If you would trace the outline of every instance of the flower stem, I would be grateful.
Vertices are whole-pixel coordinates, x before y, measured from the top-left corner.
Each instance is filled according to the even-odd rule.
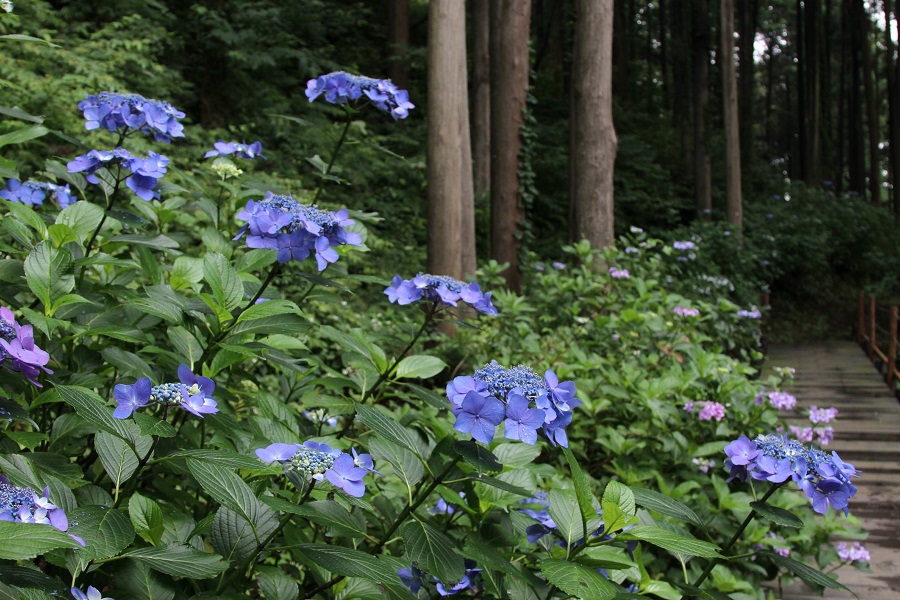
[[[87,258],[90,254],[91,249],[108,216],[109,212],[115,203],[117,193],[122,181],[121,177],[117,177],[113,189],[108,198],[106,207],[103,216],[93,232],[85,248],[84,258]],[[80,286],[87,268],[82,267],[78,279],[78,285]]]
[[[334,149],[325,170],[322,174],[324,178],[329,175],[334,165],[339,152],[346,139],[350,126],[352,122],[349,117],[349,113],[346,114],[347,119],[345,125]],[[315,204],[319,198],[324,188],[324,179],[319,185],[313,198],[311,204]]]
[[[755,510],[751,508],[751,511],[730,540],[722,549],[721,553],[723,554],[729,551],[734,544],[738,541],[745,530],[757,514]],[[717,558],[710,560],[705,569],[694,583],[692,587],[699,587],[706,579],[710,574],[713,569],[722,560]],[[773,485],[764,495],[760,501],[764,502],[778,490],[782,484],[781,483]]]

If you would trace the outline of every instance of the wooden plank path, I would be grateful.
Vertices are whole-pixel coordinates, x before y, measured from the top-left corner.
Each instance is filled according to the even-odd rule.
[[[790,366],[797,370],[796,382],[786,390],[798,397],[798,408],[808,408],[813,405],[823,408],[834,406],[840,411],[834,424],[835,438],[826,449],[836,450],[843,459],[863,472],[854,482],[860,490],[850,503],[851,513],[860,519],[869,536],[863,543],[871,555],[872,574],[864,573],[850,566],[843,567],[837,571],[840,581],[858,594],[860,600],[900,600],[900,404],[890,393],[886,385],[859,345],[850,341],[833,341],[814,344],[776,346],[770,349],[767,364],[771,366]],[[805,600],[821,597],[799,584],[783,590],[785,600]],[[839,600],[854,598],[849,593],[826,590],[824,598]]]

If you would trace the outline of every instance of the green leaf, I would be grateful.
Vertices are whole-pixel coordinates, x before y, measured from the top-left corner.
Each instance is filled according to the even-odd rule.
[[[18,107],[4,107],[0,107],[0,114],[2,114],[17,120],[39,124],[44,123],[44,117],[32,115]]]
[[[690,508],[684,504],[660,493],[651,490],[640,488],[631,488],[636,503],[641,506],[667,516],[683,521],[689,522],[699,527],[704,528],[703,522],[697,514]]]
[[[305,543],[294,546],[312,562],[334,574],[350,577],[358,577],[372,581],[385,587],[389,593],[396,597],[413,599],[412,595],[399,579],[393,566],[394,562],[382,557],[373,556],[361,551],[339,546],[323,544],[310,544]]]
[[[626,486],[617,481],[610,481],[604,491],[602,499],[602,503],[613,503],[617,505],[625,516],[629,518],[635,516],[636,509],[635,504],[635,497],[631,490]]]
[[[143,436],[156,436],[166,438],[176,437],[177,430],[169,423],[146,413],[134,412],[132,416],[140,431]]]
[[[194,364],[202,355],[203,349],[196,337],[183,327],[179,326],[167,329],[167,335],[173,346],[188,366],[192,368]]]
[[[770,551],[765,550],[758,554],[766,556],[779,565],[809,584],[826,588],[846,591],[859,598],[853,591],[826,574],[803,563]]]
[[[788,510],[759,501],[752,501],[750,506],[756,513],[775,524],[788,527],[799,528],[803,528],[803,521]]]
[[[291,505],[294,507],[289,512],[305,517],[310,521],[328,528],[332,535],[343,536],[358,539],[366,536],[366,522],[361,512],[357,511],[351,513],[337,502],[328,500],[306,502],[302,505]],[[278,509],[278,504],[272,507]]]
[[[36,432],[9,430],[2,431],[2,433],[18,444],[32,451],[38,446],[44,442],[49,440],[49,436],[47,434]]]
[[[417,436],[397,422],[396,417],[378,408],[361,405],[356,405],[356,413],[361,422],[387,440],[409,450],[417,456],[421,456],[417,447]]]
[[[179,543],[170,543],[163,546],[134,550],[123,555],[143,563],[155,570],[169,575],[199,579],[206,579],[214,577],[229,567],[229,563],[216,554],[201,552],[185,544]]]
[[[472,440],[467,441],[458,441],[454,442],[453,447],[457,454],[462,457],[466,463],[477,468],[481,472],[498,472],[504,467],[488,449]]]
[[[584,525],[576,494],[573,489],[564,488],[551,490],[547,496],[549,504],[549,512],[557,526],[559,532],[567,543],[568,547],[572,547],[573,543],[585,537]]]
[[[76,413],[88,422],[114,435],[127,441],[133,445],[138,437],[134,427],[129,428],[130,423],[119,419],[115,419],[112,415],[112,409],[106,406],[101,397],[89,389],[75,386],[68,386],[58,385],[55,389],[64,402],[75,409]]]
[[[292,301],[281,299],[274,299],[251,306],[246,310],[241,313],[236,322],[248,321],[283,314],[301,314],[300,308]]]
[[[161,577],[151,570],[149,566],[143,562],[132,560],[126,560],[124,567],[116,571],[115,579],[117,592],[122,592],[124,597],[128,597],[137,600],[173,600],[175,592],[171,579],[167,577]]]
[[[126,512],[108,507],[87,505],[70,512],[67,515],[69,522],[69,532],[82,538],[87,546],[76,553],[85,563],[91,560],[109,558],[117,555],[133,542],[135,535],[135,531]]]
[[[183,321],[183,312],[182,307],[172,301],[161,298],[151,298],[144,296],[137,296],[126,301],[125,305],[136,309],[141,312],[158,317],[168,322],[179,324]]]
[[[578,463],[573,453],[568,448],[564,448],[563,451],[572,474],[575,492],[583,522],[586,523],[596,516],[595,499],[586,475]],[[612,531],[607,528],[608,532]]]
[[[629,524],[629,519],[622,511],[618,504],[610,502],[601,502],[602,513],[602,517],[604,525],[604,530],[606,534],[611,534],[622,529]]]
[[[446,584],[453,585],[461,580],[465,573],[465,568],[462,556],[454,552],[455,543],[443,533],[427,523],[414,520],[403,525],[400,530],[400,534],[404,541],[407,554],[413,563],[417,564]]]
[[[11,214],[20,221],[36,232],[40,238],[44,239],[48,237],[48,228],[41,216],[32,208],[28,205],[20,203],[11,203],[6,206]]]
[[[428,355],[414,355],[403,358],[397,366],[394,378],[399,379],[407,378],[426,379],[433,377],[445,369],[447,365],[444,361],[436,357]]]
[[[635,562],[627,557],[623,548],[618,548],[610,546],[592,546],[584,549],[578,556],[578,562],[596,568],[601,568],[615,570],[623,570],[635,567]]]
[[[619,535],[617,539],[623,540],[634,539],[644,541],[676,553],[708,558],[721,558],[716,545],[690,537],[678,534],[661,527],[649,525],[639,524]]]
[[[87,239],[99,225],[103,218],[104,214],[104,210],[99,206],[86,202],[76,202],[65,209],[57,216],[56,223],[70,227],[83,242]]]
[[[237,323],[230,331],[229,335],[226,341],[243,334],[254,333],[270,334],[277,333],[288,335],[298,335],[307,331],[310,327],[310,323],[300,316],[289,314],[281,314]]]
[[[224,506],[220,506],[213,519],[210,535],[213,549],[237,567],[255,554],[260,543],[267,539],[278,527],[279,523],[278,516],[276,512],[264,506],[260,506],[257,512],[257,519],[256,523],[250,523],[240,515]]]
[[[216,252],[208,252],[203,259],[204,278],[210,286],[214,296],[220,305],[228,311],[234,310],[244,301],[243,285],[237,272],[223,255]]]
[[[105,470],[116,488],[120,488],[122,484],[130,479],[135,472],[141,459],[150,449],[152,445],[152,437],[141,435],[136,436],[135,448],[138,454],[122,439],[104,431],[99,431],[95,437],[95,447]]]
[[[156,502],[135,492],[130,499],[128,504],[129,510],[129,516],[136,533],[149,543],[155,546],[159,544],[164,530],[163,515],[159,506]]]
[[[20,420],[29,423],[36,429],[38,428],[37,423],[30,418],[26,410],[18,403],[4,398],[0,398],[0,410],[5,418],[8,419]]]
[[[499,462],[506,467],[519,468],[532,463],[541,453],[541,447],[538,445],[530,445],[518,442],[514,443],[509,443],[505,442],[500,444],[493,449],[493,453]]]
[[[0,547],[0,559],[21,560],[30,559],[54,549],[61,548],[81,548],[80,544],[64,532],[57,530],[49,525],[33,523],[27,523],[0,521],[0,540],[4,540]]]
[[[165,235],[149,236],[130,234],[118,235],[109,239],[109,243],[126,243],[130,245],[135,244],[149,247],[160,250],[172,249],[176,249],[180,246],[177,241]]]
[[[546,577],[549,582],[567,594],[587,600],[610,600],[616,596],[616,589],[613,584],[594,569],[580,564],[552,558],[541,561],[540,566],[542,574]]]
[[[524,497],[530,497],[534,495],[534,492],[524,488],[495,477],[488,476],[480,473],[477,477],[472,477],[472,480],[499,489]],[[508,474],[504,473],[499,476],[503,477]],[[511,470],[509,473],[513,473]]]
[[[223,450],[198,449],[194,450],[182,450],[157,458],[158,461],[173,459],[193,459],[199,461],[205,461],[216,465],[222,468],[251,470],[260,471],[280,472],[280,468],[272,467],[260,461],[257,457]]]
[[[54,248],[49,241],[40,241],[25,260],[24,267],[28,286],[42,302],[46,311],[50,310],[55,299],[71,291],[75,286],[74,276],[70,273],[73,263],[72,255],[66,248]]]
[[[272,567],[261,567],[257,569],[257,582],[265,600],[296,600],[299,595],[298,584],[295,578],[291,577],[278,568]]]
[[[60,247],[69,242],[78,242],[79,238],[71,227],[63,224],[55,224],[48,227],[47,231],[54,246],[56,247]]]
[[[198,481],[206,492],[218,502],[239,514],[250,523],[255,523],[260,506],[258,500],[249,487],[241,478],[227,470],[213,463],[195,459],[188,459],[188,467],[191,473]]]
[[[7,145],[23,143],[43,136],[50,132],[49,130],[41,125],[32,125],[34,126],[23,127],[2,135],[0,135],[0,148]],[[38,38],[33,38],[16,34],[1,36],[6,39],[14,39],[32,41],[39,41],[43,43],[48,43]]]
[[[0,568],[0,582],[14,586],[25,588],[36,588],[57,596],[68,592],[69,587],[56,577],[48,575],[36,569],[23,567],[2,565]]]
[[[379,438],[373,438],[369,441],[368,450],[375,459],[386,460],[394,467],[395,471],[403,480],[409,489],[421,480],[425,473],[424,467],[421,461],[415,454],[404,448],[389,441]]]

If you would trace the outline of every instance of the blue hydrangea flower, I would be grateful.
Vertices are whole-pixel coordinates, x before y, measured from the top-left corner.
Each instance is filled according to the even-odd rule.
[[[0,197],[13,202],[21,203],[31,206],[41,205],[49,193],[63,210],[77,200],[68,185],[58,185],[46,182],[37,182],[29,180],[24,183],[15,178],[10,178],[6,183],[6,187],[0,191]]]
[[[260,140],[248,145],[244,143],[232,142],[227,142],[220,140],[214,144],[214,149],[206,152],[204,158],[233,155],[238,158],[247,159],[252,159],[258,157],[265,158],[262,154],[262,146]]]
[[[495,429],[504,419],[505,408],[503,403],[491,396],[484,396],[471,390],[466,396],[460,406],[454,427],[459,432],[471,434],[473,438],[483,443],[488,444],[493,440]]]
[[[158,181],[166,172],[169,161],[168,157],[150,151],[147,158],[136,157],[120,146],[111,151],[91,150],[88,154],[77,157],[68,163],[67,167],[69,172],[82,172],[86,174],[86,180],[93,184],[101,183],[96,174],[100,169],[110,169],[114,167],[120,167],[131,172],[125,179],[126,186],[142,199],[149,201],[159,197],[156,187]]]
[[[820,450],[784,436],[774,435],[761,435],[752,441],[743,435],[724,448],[727,458],[725,465],[731,474],[731,478],[765,480],[775,483],[781,483],[791,479],[810,499],[815,512],[824,514],[829,507],[847,514],[849,501],[858,491],[850,480],[859,473],[853,466],[843,462],[835,452],[829,455]]]
[[[308,441],[302,444],[293,444],[275,443],[255,451],[258,458],[267,463],[280,463],[286,472],[293,472],[317,482],[325,480],[354,497],[361,497],[365,491],[364,476],[369,472],[376,472],[370,455],[366,454],[352,456],[323,443]]]
[[[49,487],[45,487],[40,495],[29,487],[19,487],[12,485],[6,475],[0,475],[0,521],[47,524],[60,531],[68,532],[68,521],[63,509],[51,503],[49,498],[50,492]],[[84,542],[80,537],[69,534],[70,536],[84,546]]]
[[[407,118],[409,110],[416,108],[409,100],[408,91],[397,88],[390,80],[383,80],[349,74],[345,72],[333,72],[308,81],[305,93],[310,102],[323,95],[326,102],[334,104],[342,104],[358,100],[364,96],[380,110],[390,113],[395,120]]]
[[[0,307],[0,364],[16,372],[21,372],[34,386],[43,387],[36,379],[42,370],[50,375],[54,372],[46,367],[50,359],[50,355],[35,344],[32,325],[20,325],[16,320],[13,312],[7,307]]]
[[[477,311],[489,315],[496,315],[497,311],[491,301],[491,292],[483,293],[476,282],[466,283],[447,276],[442,276],[420,273],[415,277],[409,280],[405,280],[398,274],[392,280],[391,285],[385,289],[385,293],[388,297],[390,302],[405,305],[411,304],[423,298],[437,304],[456,306],[461,299]]]
[[[311,254],[315,255],[319,272],[340,258],[334,248],[341,245],[361,245],[361,235],[345,229],[354,223],[346,210],[335,212],[325,211],[314,205],[304,205],[289,196],[279,196],[267,193],[266,198],[260,201],[250,200],[244,209],[239,212],[236,217],[247,222],[234,239],[238,239],[248,232],[247,245],[252,248],[276,249],[278,262],[283,263],[293,260],[303,261]]]
[[[111,598],[104,598],[99,590],[93,586],[89,586],[86,593],[77,588],[72,587],[70,591],[75,600],[114,600]]]
[[[404,585],[408,587],[413,594],[418,594],[419,591],[426,582],[426,573],[418,568],[414,565],[412,565],[407,569],[405,568],[397,571],[397,574]]]
[[[141,408],[153,403],[178,407],[201,418],[206,414],[218,413],[217,402],[212,395],[215,389],[215,384],[210,378],[195,375],[186,365],[181,364],[178,369],[179,383],[169,382],[153,386],[149,378],[142,378],[130,385],[117,384],[114,389],[114,396],[118,405],[113,414],[114,418],[124,419],[130,417],[137,408]]]
[[[677,250],[682,251],[692,250],[696,247],[694,243],[690,241],[675,241],[673,244],[673,248]]]
[[[527,366],[519,365],[507,368],[493,361],[478,370],[471,376],[458,376],[446,386],[447,396],[451,403],[451,410],[457,417],[457,425],[461,423],[462,429],[456,426],[457,431],[472,432],[475,439],[482,441],[470,428],[472,411],[465,411],[465,401],[472,396],[498,400],[504,408],[505,423],[504,436],[531,444],[536,442],[536,432],[539,428],[553,445],[569,446],[565,430],[572,420],[573,410],[582,404],[576,397],[575,382],[560,382],[555,372],[547,369],[543,378]],[[478,434],[485,438],[483,427]]]
[[[457,594],[459,592],[466,590],[476,593],[480,590],[481,586],[477,576],[483,569],[478,568],[474,560],[469,559],[465,559],[465,573],[462,579],[457,583],[449,588],[435,577],[434,580],[437,593],[443,597]]]
[[[96,95],[88,95],[86,99],[78,104],[78,108],[83,111],[86,130],[92,130],[102,128],[111,131],[121,130],[125,132],[130,129],[152,134],[156,141],[170,143],[172,138],[184,137],[183,126],[178,120],[184,118],[185,114],[166,102],[157,100],[148,99],[136,94],[121,94],[110,92],[102,92]]]

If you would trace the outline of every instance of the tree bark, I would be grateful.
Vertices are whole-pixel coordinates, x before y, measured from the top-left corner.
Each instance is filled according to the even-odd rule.
[[[407,58],[409,43],[409,0],[388,0],[388,17],[389,21],[388,32],[389,58],[389,72],[391,80],[401,89],[408,89],[409,80],[408,75]]]
[[[808,186],[821,186],[821,145],[820,141],[821,121],[821,81],[819,63],[819,49],[818,4],[814,2],[806,2],[804,6],[805,53],[806,61],[806,83],[805,87],[807,104],[806,109],[807,147],[807,167],[803,178]]]
[[[709,60],[710,30],[707,0],[692,0],[692,58],[693,134],[694,180],[695,200],[698,218],[711,219],[712,206],[711,191],[711,169],[706,130],[709,95]]]
[[[849,114],[848,147],[849,169],[849,191],[854,192],[862,196],[865,192],[865,153],[863,137],[864,132],[862,110],[861,78],[862,66],[861,49],[862,41],[861,37],[862,27],[861,20],[863,16],[864,8],[862,2],[857,0],[847,0],[849,4],[850,21],[849,25],[851,42],[848,49],[851,56],[850,65],[850,83],[848,112]]]
[[[573,114],[575,146],[570,154],[574,163],[575,191],[574,198],[577,239],[587,239],[594,248],[608,247],[614,244],[614,203],[613,180],[617,143],[612,110],[612,76],[614,0],[575,0],[576,14],[573,72],[574,108]]]
[[[469,141],[465,23],[464,3],[454,0],[432,0],[430,4],[428,62],[428,128],[427,135],[428,157],[427,169],[428,181],[428,252],[427,265],[430,273],[460,278],[474,271],[475,244],[471,160]]]
[[[510,264],[505,274],[507,288],[517,292],[521,290],[519,224],[525,216],[519,177],[519,158],[521,147],[521,129],[523,125],[529,73],[529,33],[531,6],[530,0],[492,0],[490,4],[490,19],[491,27],[490,56],[492,87],[504,93],[491,93],[491,256],[499,262]]]
[[[898,70],[898,57],[895,56],[896,48],[891,36],[891,31],[896,15],[892,15],[893,10],[891,0],[883,0],[883,6],[885,25],[885,46],[887,50],[885,64],[887,73],[889,130],[888,134],[889,172],[892,193],[893,211],[895,218],[900,219],[900,145],[900,94],[900,90],[897,86],[900,79],[900,70]]]
[[[861,28],[860,37],[862,41],[861,48],[868,140],[869,171],[868,183],[870,199],[876,206],[881,206],[881,156],[879,147],[880,137],[880,120],[877,108],[877,89],[874,74],[875,70],[870,35],[870,19],[868,14],[864,12],[859,24]]]
[[[672,110],[673,126],[679,134],[679,138],[683,168],[686,180],[690,180],[693,167],[692,134],[691,124],[692,122],[690,96],[691,88],[684,83],[691,80],[691,58],[691,2],[680,1],[670,6],[668,15],[671,20],[671,49],[668,55],[670,57],[672,77],[675,84],[668,87]]]
[[[751,173],[751,164],[755,156],[754,119],[753,121],[755,89],[754,46],[757,26],[759,5],[758,0],[738,0],[739,11],[738,15],[739,31],[738,45],[739,63],[739,91],[740,129],[742,172]]]
[[[720,57],[723,93],[723,116],[725,135],[725,159],[726,205],[727,221],[737,229],[739,236],[742,228],[741,164],[740,157],[739,118],[734,53],[734,0],[721,0],[721,52]]]
[[[472,0],[471,5],[472,43],[472,80],[471,87],[472,109],[471,135],[472,141],[474,193],[478,196],[488,191],[490,187],[491,150],[490,145],[490,53],[489,49],[490,31],[489,0]]]

